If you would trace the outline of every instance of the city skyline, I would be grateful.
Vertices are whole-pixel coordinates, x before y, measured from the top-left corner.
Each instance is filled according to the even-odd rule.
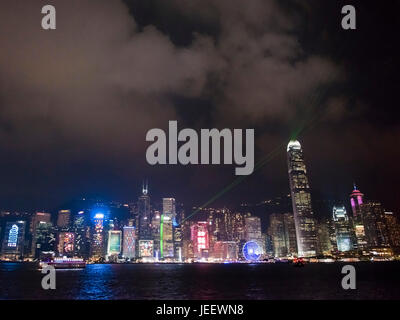
[[[264,229],[261,218],[250,211],[240,211],[207,207],[195,208],[187,215],[182,205],[178,205],[174,197],[162,198],[161,206],[152,205],[148,180],[143,182],[141,195],[135,203],[126,204],[95,201],[75,209],[67,208],[58,211],[56,216],[43,212],[37,212],[30,216],[18,216],[1,211],[0,236],[3,238],[1,256],[6,259],[43,259],[43,255],[77,257],[96,262],[107,261],[117,262],[119,258],[149,262],[168,261],[183,262],[196,260],[205,261],[231,261],[267,259],[268,258],[334,256],[345,254],[349,257],[364,259],[372,255],[375,259],[392,257],[400,252],[400,227],[398,215],[384,208],[380,202],[367,199],[354,184],[352,193],[347,194],[352,213],[351,217],[343,204],[337,203],[331,208],[332,217],[325,219],[315,216],[311,201],[312,189],[309,184],[302,146],[298,140],[290,140],[287,146],[288,179],[290,187],[292,206],[290,212],[280,209],[268,215],[268,228]],[[126,214],[116,213],[115,209],[124,209]]]
[[[1,0],[0,19],[0,300],[103,300],[106,310],[125,310],[134,317],[142,308],[150,317],[199,318],[224,316],[251,319],[277,312],[321,317],[313,305],[307,306],[304,300],[387,300],[400,298],[400,171],[399,62],[400,0],[92,0]],[[371,308],[352,308],[355,318]],[[265,304],[261,300],[281,300],[282,306]],[[25,309],[29,313],[39,310],[35,303]],[[339,310],[340,305],[328,303],[332,310]],[[290,300],[300,300],[290,309]],[[387,305],[374,308],[386,310]]]

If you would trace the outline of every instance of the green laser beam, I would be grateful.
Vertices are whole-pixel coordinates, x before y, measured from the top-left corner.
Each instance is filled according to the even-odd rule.
[[[320,111],[320,109],[316,108],[320,103],[324,94],[328,91],[329,88],[326,84],[325,86],[314,91],[308,98],[309,111],[308,115],[314,114],[307,120],[303,120],[302,122],[295,130],[291,135],[290,140],[297,140],[300,135],[314,126],[317,121],[321,118],[324,113]],[[211,198],[203,204],[192,213],[183,220],[182,223],[191,217],[195,215],[201,210],[209,205],[218,199],[243,181],[249,176],[240,176]],[[253,173],[260,169],[270,161],[280,152],[287,142],[286,140],[280,144],[273,150],[263,159],[256,164],[254,168]],[[324,81],[327,83],[331,83],[335,75],[331,73],[327,80]]]
[[[163,224],[164,216],[165,215],[161,214],[160,231],[160,257],[163,258]]]

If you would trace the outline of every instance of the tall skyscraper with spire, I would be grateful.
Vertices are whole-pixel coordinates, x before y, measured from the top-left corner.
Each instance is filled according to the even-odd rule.
[[[361,217],[361,205],[363,204],[363,200],[364,194],[361,193],[357,188],[355,184],[353,185],[354,187],[352,192],[350,195],[350,199],[353,216],[353,218],[360,217]]]
[[[367,249],[367,240],[365,230],[364,220],[362,214],[362,207],[364,200],[364,194],[360,192],[354,183],[352,192],[350,195],[350,202],[352,210],[354,230],[356,243],[356,248],[361,251]]]
[[[152,238],[151,217],[150,198],[148,194],[148,182],[142,184],[142,194],[138,200],[138,206],[139,233],[139,240],[151,240]]]
[[[316,229],[316,225],[312,208],[311,201],[310,187],[307,176],[307,172],[304,160],[303,153],[300,143],[296,140],[291,140],[287,147],[288,171],[292,202],[295,226],[298,251],[298,255],[301,256],[307,257],[316,255],[317,242]]]

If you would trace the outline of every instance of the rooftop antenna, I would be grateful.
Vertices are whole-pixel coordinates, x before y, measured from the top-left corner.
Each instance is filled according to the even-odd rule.
[[[142,189],[142,193],[143,195],[147,195],[148,193],[148,182],[146,179],[146,185],[144,181],[143,180]]]

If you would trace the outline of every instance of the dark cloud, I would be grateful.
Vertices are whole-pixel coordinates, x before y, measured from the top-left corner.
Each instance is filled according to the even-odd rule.
[[[306,5],[299,1],[250,0],[191,0],[109,1],[105,0],[53,1],[57,11],[57,31],[43,31],[40,26],[42,1],[30,2],[15,0],[4,3],[0,15],[0,148],[6,156],[1,160],[5,203],[18,204],[22,193],[28,204],[46,202],[56,204],[64,198],[95,192],[112,196],[135,197],[133,189],[144,176],[150,176],[162,195],[168,187],[169,192],[190,202],[201,203],[234,178],[232,168],[190,168],[172,167],[152,168],[145,163],[145,134],[150,128],[167,126],[168,120],[178,119],[181,126],[256,128],[257,158],[261,158],[294,133],[303,132],[307,154],[316,186],[328,193],[332,190],[321,182],[330,179],[342,190],[356,178],[378,168],[384,168],[384,158],[398,155],[384,148],[399,138],[399,132],[390,129],[386,130],[364,119],[374,107],[372,98],[363,98],[356,74],[349,66],[353,55],[363,56],[355,47],[366,42],[363,36],[345,41],[355,52],[339,55],[336,49],[341,37],[337,15],[329,11],[338,8],[327,5],[328,9],[312,1]],[[284,147],[281,153],[246,185],[258,189],[248,196],[256,198],[288,191]],[[218,182],[212,190],[204,190],[211,177]],[[237,192],[246,197],[250,187],[239,187]],[[341,169],[344,175],[335,174],[334,165]],[[270,187],[262,190],[266,180]],[[335,143],[342,142],[338,151]],[[324,160],[328,167],[319,166]],[[55,196],[48,194],[56,188]],[[363,170],[356,169],[361,162]],[[392,160],[389,167],[396,167]]]

